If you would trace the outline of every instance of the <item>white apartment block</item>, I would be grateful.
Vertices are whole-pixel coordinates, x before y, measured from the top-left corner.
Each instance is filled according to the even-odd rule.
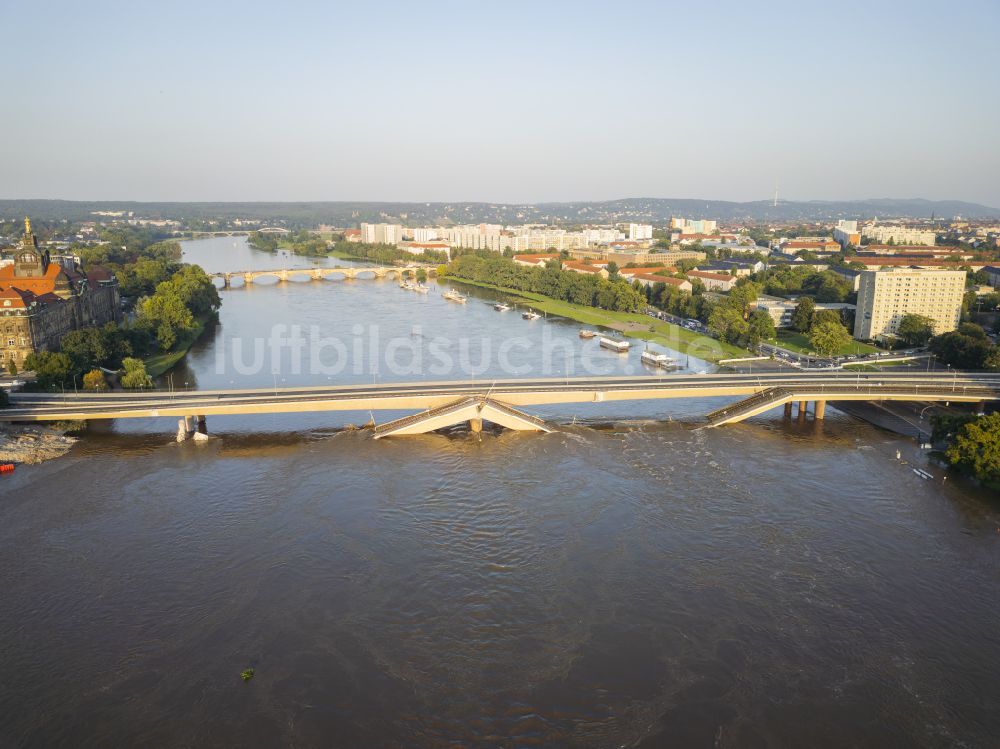
[[[860,245],[861,235],[858,228],[858,221],[854,220],[839,220],[833,231],[833,237],[841,246],[852,245],[856,246]]]
[[[862,228],[862,236],[878,244],[887,244],[891,240],[893,244],[901,244],[934,246],[936,242],[936,235],[933,230],[921,229],[895,225],[886,225],[880,226],[874,223],[866,225]]]
[[[687,234],[714,234],[718,231],[717,221],[711,220],[691,220],[680,218],[671,218],[671,228],[679,230],[682,235]]]
[[[453,247],[458,247],[470,249],[482,249],[499,252],[514,246],[510,236],[502,234],[500,225],[480,224],[450,227],[442,232],[442,237]]]
[[[419,227],[413,229],[412,232],[414,242],[419,243],[428,243],[437,240],[439,237],[438,229],[431,227]]]
[[[394,245],[402,241],[403,235],[402,226],[397,224],[373,224],[361,223],[361,242],[369,244],[389,244]]]
[[[535,251],[542,251],[553,249],[557,251],[566,250],[581,249],[587,247],[587,240],[583,232],[568,232],[564,230],[556,229],[541,230],[526,228],[515,230],[514,236],[509,238],[512,247],[515,252]]]
[[[608,244],[615,242],[624,240],[625,236],[623,232],[613,228],[597,228],[595,229],[586,229],[582,232],[586,240],[589,245]]]
[[[628,226],[628,239],[631,241],[636,241],[651,240],[653,235],[653,225],[631,223]]]
[[[875,340],[896,335],[901,318],[908,313],[923,315],[934,320],[934,334],[938,335],[956,329],[959,323],[967,272],[959,270],[898,269],[865,271],[860,274],[854,335],[858,340]]]

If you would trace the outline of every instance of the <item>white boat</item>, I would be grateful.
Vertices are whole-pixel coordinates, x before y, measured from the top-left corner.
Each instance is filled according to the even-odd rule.
[[[413,288],[414,291],[425,294],[429,293],[429,287],[425,285],[420,284],[416,284]]]
[[[641,361],[646,364],[653,366],[667,368],[674,366],[674,359],[665,354],[659,353],[647,349],[642,352]]]
[[[450,289],[441,295],[443,298],[459,303],[466,303],[467,299],[466,297],[462,295],[454,289]]]
[[[522,318],[529,320],[534,320],[538,319],[542,316],[533,310],[529,310],[522,313]]]
[[[501,302],[496,302],[493,306],[495,310],[500,311],[508,311],[511,309],[509,305]]]
[[[599,340],[600,346],[620,353],[627,353],[630,347],[631,343],[625,340],[607,338],[602,336]]]
[[[581,329],[579,332],[579,337],[582,339],[592,339],[597,335],[596,331]]]

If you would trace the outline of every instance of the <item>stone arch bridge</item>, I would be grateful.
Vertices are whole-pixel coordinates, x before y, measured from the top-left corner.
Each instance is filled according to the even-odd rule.
[[[276,278],[280,282],[285,282],[294,277],[304,277],[314,281],[323,280],[331,276],[339,275],[345,279],[353,280],[360,277],[368,277],[361,274],[370,274],[377,279],[391,277],[400,278],[415,277],[418,271],[422,269],[429,275],[435,275],[437,265],[419,265],[402,267],[390,266],[322,267],[220,272],[209,274],[212,278],[222,279],[224,288],[231,288],[233,279],[239,279],[246,285],[255,283],[257,279],[264,277]]]

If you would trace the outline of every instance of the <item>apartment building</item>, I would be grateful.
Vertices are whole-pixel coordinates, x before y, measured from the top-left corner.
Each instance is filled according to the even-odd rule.
[[[403,237],[403,227],[398,224],[375,224],[361,223],[361,242],[369,244],[389,244],[394,245],[402,241]]]
[[[671,218],[670,229],[678,229],[682,235],[693,234],[703,234],[708,235],[715,234],[718,230],[718,226],[717,221],[711,220],[692,220],[681,218]]]
[[[908,268],[895,269],[866,271],[861,273],[858,293],[854,337],[861,340],[874,340],[896,335],[902,317],[910,313],[924,315],[934,321],[934,334],[938,335],[956,329],[959,323],[967,272],[959,270],[935,270]]]
[[[483,249],[498,252],[515,247],[511,236],[502,232],[500,225],[488,224],[479,224],[477,225],[464,225],[451,227],[441,232],[441,238],[448,242],[451,246],[472,249]]]
[[[927,229],[913,228],[900,225],[878,225],[873,223],[865,225],[862,229],[862,236],[876,243],[906,244],[932,246],[936,245],[936,236],[935,231]]]
[[[516,252],[542,251],[551,249],[559,251],[586,248],[587,240],[583,232],[570,232],[559,229],[546,229],[520,228],[514,231],[514,236],[509,238],[511,248]]]
[[[653,235],[653,229],[652,225],[644,224],[630,223],[628,226],[628,239],[631,241],[638,241],[651,240]]]
[[[858,221],[854,220],[839,220],[833,231],[833,237],[843,248],[849,245],[858,246],[861,242],[861,234],[858,227]]]

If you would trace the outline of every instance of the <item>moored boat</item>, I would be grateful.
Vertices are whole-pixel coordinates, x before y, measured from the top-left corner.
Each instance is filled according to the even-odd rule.
[[[443,298],[459,303],[466,303],[467,299],[466,297],[462,295],[454,289],[450,289],[442,294]]]
[[[579,332],[579,337],[582,339],[590,339],[594,338],[597,334],[596,332],[591,330],[581,329]]]
[[[621,353],[627,353],[631,345],[629,341],[618,339],[613,339],[602,336],[599,341],[602,347]]]
[[[497,302],[493,304],[494,309],[498,311],[507,311],[511,309],[510,306],[502,302]]]
[[[538,319],[542,316],[533,310],[528,310],[522,313],[522,318],[529,320],[533,320]]]
[[[659,353],[647,349],[642,352],[641,361],[645,364],[658,367],[668,368],[674,366],[674,359],[665,354]]]

